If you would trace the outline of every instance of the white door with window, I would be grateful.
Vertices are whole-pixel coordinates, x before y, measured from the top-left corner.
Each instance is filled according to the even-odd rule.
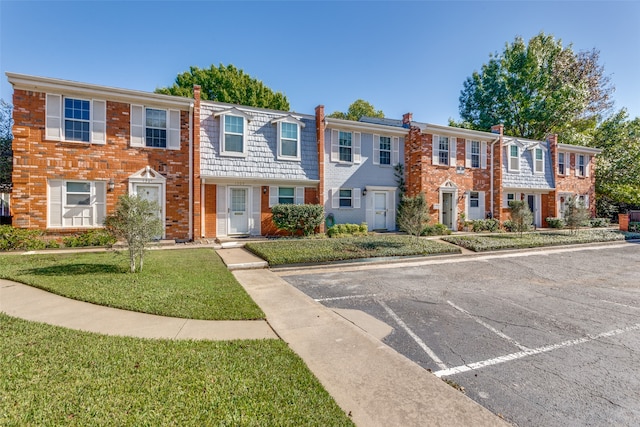
[[[229,195],[229,234],[248,234],[249,232],[248,195],[248,191],[247,188],[230,188]]]
[[[526,197],[526,201],[529,208],[533,215],[533,224],[537,227],[541,227],[541,213],[539,208],[540,204],[540,195],[536,194],[527,194]]]
[[[157,204],[157,210],[154,214],[164,223],[162,216],[162,207],[161,192],[160,185],[150,184],[134,184],[133,187],[135,194],[139,197],[150,202]],[[163,236],[155,236],[155,238],[159,239]]]
[[[373,194],[374,198],[374,220],[373,229],[378,230],[387,230],[387,193],[383,192],[376,192]]]
[[[441,192],[442,200],[441,212],[442,220],[442,224],[452,230],[455,230],[454,226],[455,224],[453,200],[453,193],[447,192]]]

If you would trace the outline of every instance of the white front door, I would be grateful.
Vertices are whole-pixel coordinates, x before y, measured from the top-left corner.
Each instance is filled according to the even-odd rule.
[[[454,230],[454,220],[453,215],[454,217],[453,200],[453,193],[447,192],[442,192],[442,203],[441,210],[442,220],[442,224],[448,227],[449,229]]]
[[[162,222],[164,225],[164,220],[162,217],[162,203],[161,196],[160,185],[152,184],[134,184],[133,188],[136,195],[145,200],[156,203],[158,210],[156,211],[156,215]],[[159,239],[163,236],[154,236]]]
[[[230,188],[229,195],[229,234],[248,234],[249,230],[249,218],[247,206],[248,193],[247,188]]]
[[[527,194],[526,197],[527,204],[529,208],[533,215],[533,223],[537,227],[541,227],[541,217],[539,208],[538,210],[540,195],[532,194]]]
[[[374,220],[373,229],[378,230],[387,229],[387,194],[384,192],[374,192]]]

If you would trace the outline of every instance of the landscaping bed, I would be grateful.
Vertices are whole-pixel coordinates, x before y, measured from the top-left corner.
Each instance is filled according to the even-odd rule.
[[[403,235],[369,235],[354,237],[315,239],[282,239],[266,242],[253,242],[245,244],[245,248],[268,262],[270,266],[305,263],[319,263],[355,259],[378,257],[414,256],[453,253],[460,253],[460,249],[440,242]]]
[[[264,314],[229,271],[214,250],[206,248],[175,250],[149,251],[145,257],[144,270],[138,273],[128,273],[129,263],[127,254],[111,252],[34,255],[0,255],[0,278],[12,280],[43,289],[62,296],[106,306],[153,314],[191,319],[234,320],[263,319]]]
[[[640,238],[640,234],[636,233],[625,233],[612,230],[579,230],[574,233],[567,230],[560,230],[551,232],[541,232],[525,233],[521,235],[518,233],[502,233],[487,235],[446,236],[441,239],[443,240],[476,252],[506,249],[529,248],[572,244],[615,241],[621,241]]]
[[[0,313],[0,425],[44,425],[195,426],[207,425],[244,426],[288,425],[293,426],[345,426],[353,424],[307,368],[303,361],[281,340],[243,340],[222,342],[154,340],[107,336],[72,330],[13,318]]]

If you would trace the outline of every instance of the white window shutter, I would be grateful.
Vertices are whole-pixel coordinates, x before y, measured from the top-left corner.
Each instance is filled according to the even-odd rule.
[[[456,152],[457,146],[456,148],[457,143],[457,139],[454,137],[450,137],[449,140],[449,166],[455,167],[456,165]]]
[[[359,164],[361,161],[361,133],[359,132],[354,132],[353,135],[353,163]]]
[[[392,165],[396,165],[400,162],[399,155],[399,137],[393,137],[392,141]]]
[[[304,187],[296,187],[295,190],[295,204],[299,205],[304,204]]]
[[[352,190],[353,204],[353,208],[356,209],[360,209],[361,205],[361,189],[359,188],[355,188]]]
[[[169,149],[180,150],[180,110],[168,110],[168,131],[167,148]]]
[[[276,123],[276,131],[277,151],[277,156],[280,157],[282,156],[282,144],[281,137],[282,133],[281,130],[282,126],[282,122],[281,121]]]
[[[340,203],[339,202],[339,188],[335,188],[331,189],[331,199],[332,203],[331,204],[332,208],[339,208]]]
[[[219,154],[221,154],[226,151],[225,150],[225,143],[224,145],[225,137],[225,115],[220,115],[219,138]]]
[[[242,152],[245,154],[249,153],[248,152],[248,121],[245,117],[242,118],[243,122],[243,126],[242,145]]]
[[[256,186],[252,188],[251,207],[251,216],[250,231],[250,235],[256,236],[261,234],[261,186]]]
[[[388,191],[387,194],[387,230],[396,230],[396,221],[395,223],[396,215],[396,208],[395,195],[396,195],[395,191]]]
[[[94,208],[94,213],[95,223],[92,225],[99,226],[104,225],[104,221],[106,216],[105,204],[106,198],[106,181],[96,181],[94,184],[95,197]]]
[[[145,147],[144,122],[144,107],[139,105],[131,105],[131,109],[130,124],[131,129],[130,146],[135,147]]]
[[[485,204],[485,192],[478,192],[479,198],[479,209],[482,215],[482,219],[484,219],[486,213]]]
[[[483,141],[480,143],[481,147],[480,146],[481,153],[480,157],[481,166],[482,170],[487,168],[487,142]]]
[[[48,204],[48,227],[62,227],[62,221],[63,191],[64,182],[61,180],[49,180],[48,185],[49,185]]]
[[[91,137],[91,142],[95,144],[106,144],[106,101],[102,100],[93,100],[92,103],[91,113],[92,117],[91,128],[92,126]]]
[[[227,197],[226,186],[222,185],[217,185],[217,216],[216,214],[217,222],[217,236],[227,236],[227,220],[228,216],[227,203]]]
[[[586,194],[584,196],[584,206],[585,208],[589,208],[589,196],[590,195]]]
[[[373,137],[373,164],[375,165],[379,165],[380,163],[380,136],[374,134]]]
[[[369,192],[370,196],[369,195],[368,199],[366,195],[362,196],[364,198],[365,210],[365,219],[368,224],[373,227],[375,220],[374,208],[374,204],[375,196],[373,192]]]
[[[62,138],[62,119],[63,115],[62,108],[62,95],[48,94],[46,96],[46,139],[60,141]]]
[[[339,131],[337,130],[331,130],[331,156],[330,158],[332,162],[338,162],[340,158],[339,155]]]
[[[471,168],[472,163],[471,158],[472,145],[471,140],[467,139],[466,138],[465,145],[465,168]]]
[[[269,189],[269,207],[273,207],[274,205],[278,204],[279,200],[279,188],[276,186],[270,186]]]
[[[590,172],[591,156],[585,155],[585,176],[588,177],[590,176]]]
[[[439,157],[438,153],[439,145],[439,136],[437,135],[432,135],[432,164],[434,165],[438,165],[439,163]]]

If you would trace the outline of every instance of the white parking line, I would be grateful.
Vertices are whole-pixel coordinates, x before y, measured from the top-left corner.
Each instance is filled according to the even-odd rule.
[[[437,377],[448,376],[470,371],[522,358],[528,356],[544,353],[554,350],[568,347],[596,340],[600,338],[609,337],[636,330],[640,330],[640,323],[623,328],[601,333],[596,335],[588,335],[584,337],[555,344],[528,350],[491,359],[433,372]]]
[[[465,314],[471,318],[477,323],[483,326],[500,337],[506,340],[521,350],[526,351],[530,350],[529,348],[521,344],[514,339],[503,333],[477,317],[473,315],[464,309],[456,305],[450,301],[446,302],[455,309]]]
[[[383,301],[377,300],[377,301],[387,312],[401,328],[405,330],[410,336],[425,352],[436,364],[441,370],[446,370],[447,368],[440,358],[411,330],[401,318],[386,305]]]
[[[364,298],[370,298],[375,297],[378,295],[376,294],[365,294],[363,295],[353,295],[337,297],[319,298],[314,299],[315,301],[320,302],[330,301],[341,300],[353,299]]]

